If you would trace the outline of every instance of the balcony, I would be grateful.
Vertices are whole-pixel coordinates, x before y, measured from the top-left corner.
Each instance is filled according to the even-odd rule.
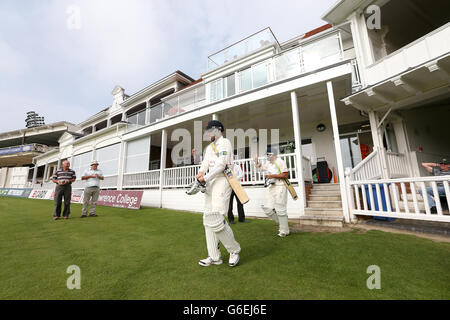
[[[199,108],[226,99],[269,85],[321,69],[343,61],[344,55],[340,30],[332,30],[322,36],[294,48],[275,55],[267,59],[245,67],[237,72],[207,83],[202,82],[162,99],[162,102],[139,112],[128,116],[127,132],[132,131]],[[352,68],[352,87],[360,86],[358,67],[355,60],[349,62]]]
[[[372,85],[400,74],[408,70],[416,67],[450,53],[450,22],[392,53],[384,57],[375,63],[366,68],[366,80],[368,85]]]

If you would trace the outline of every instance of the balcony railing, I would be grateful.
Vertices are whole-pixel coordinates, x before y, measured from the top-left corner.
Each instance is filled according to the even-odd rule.
[[[193,165],[191,166],[177,167],[164,169],[163,180],[163,188],[182,188],[187,187],[190,183],[194,181],[196,175],[201,165]],[[124,174],[123,188],[148,188],[159,187],[160,170],[153,170],[149,171]],[[257,169],[252,159],[241,159],[233,161],[240,166],[243,173],[241,184],[245,186],[254,185],[260,185],[264,184],[265,174]],[[282,154],[280,156],[286,163],[288,169],[290,181],[294,183],[298,182],[296,171],[296,158],[295,154]],[[312,181],[311,167],[309,158],[305,157],[303,159],[303,172],[305,181]]]
[[[278,43],[270,28],[266,28],[214,54],[208,57],[208,71],[214,69],[232,61],[237,60],[242,57],[250,54],[258,50]]]

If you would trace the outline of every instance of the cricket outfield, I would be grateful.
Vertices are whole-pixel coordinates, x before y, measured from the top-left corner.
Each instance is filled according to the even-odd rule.
[[[330,233],[295,232],[285,238],[276,237],[277,226],[273,221],[253,220],[249,223],[232,225],[233,232],[242,249],[240,262],[234,269],[228,266],[228,253],[221,247],[224,263],[218,266],[200,267],[197,262],[207,256],[202,216],[198,214],[161,209],[145,208],[138,211],[107,207],[97,207],[98,218],[80,219],[81,205],[72,204],[70,220],[52,220],[53,201],[9,198],[0,198],[0,218],[2,229],[0,236],[0,299],[205,299],[212,300],[235,299],[450,299],[450,244],[437,242],[408,235],[393,234],[379,231]],[[372,275],[366,271],[373,265],[380,267],[379,289],[369,289],[367,285]],[[67,273],[69,266],[78,266],[80,289],[68,289],[67,284],[73,273]]]

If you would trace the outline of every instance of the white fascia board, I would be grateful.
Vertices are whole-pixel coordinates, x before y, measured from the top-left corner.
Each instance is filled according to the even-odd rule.
[[[193,85],[188,88],[184,88],[180,89],[182,90],[176,91],[172,94],[163,98],[161,98],[162,101],[166,101],[173,98],[178,96],[195,89],[202,85],[205,85],[204,79],[203,81],[199,82],[194,85]]]
[[[264,86],[222,101],[216,102],[173,118],[168,119],[123,135],[123,140],[127,141],[149,135],[153,133],[158,132],[165,128],[171,127],[183,122],[192,121],[207,115],[223,111],[235,107],[282,93],[288,92],[314,84],[324,82],[350,74],[352,70],[350,62],[345,63],[341,63],[337,66],[320,71],[311,73],[307,75],[300,76],[292,80],[282,81]]]
[[[166,85],[153,90],[145,95],[143,95],[132,103],[125,106],[123,102],[121,104],[123,111],[121,112],[125,113],[131,109],[143,103],[145,103],[152,98],[172,88],[176,91],[177,89],[176,82],[171,82],[173,83],[166,84]]]
[[[333,25],[339,24],[346,20],[354,11],[358,11],[358,8],[362,12],[363,8],[374,2],[374,0],[340,0],[335,4],[322,15],[321,19]]]
[[[173,73],[167,77],[158,81],[155,83],[145,88],[134,94],[125,100],[121,104],[122,108],[127,108],[132,105],[135,105],[138,100],[141,103],[146,100],[146,98],[150,96],[155,95],[155,91],[165,87],[172,87],[177,81],[191,83],[192,81],[186,78],[178,73]]]
[[[102,120],[106,120],[107,116],[108,115],[107,110],[104,110],[95,115],[94,115],[82,122],[77,125],[81,129],[83,129],[89,124],[93,125],[94,123],[101,119]]]
[[[114,132],[118,129],[116,128],[121,126],[124,127],[127,125],[124,123],[117,123],[111,126],[100,130],[95,132],[88,135],[75,140],[72,145],[76,145],[81,143],[87,140],[93,139],[108,133],[111,131],[115,131]]]

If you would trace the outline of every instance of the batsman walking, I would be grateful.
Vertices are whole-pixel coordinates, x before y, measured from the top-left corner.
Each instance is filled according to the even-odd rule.
[[[231,142],[222,136],[224,129],[223,124],[216,120],[212,120],[207,124],[206,131],[210,138],[211,143],[207,148],[205,152],[200,170],[196,177],[198,183],[204,188],[205,200],[203,220],[206,238],[208,257],[199,261],[200,266],[209,266],[222,264],[222,259],[219,247],[220,241],[229,253],[229,266],[236,266],[240,258],[239,254],[241,250],[239,243],[235,240],[234,235],[232,230],[226,221],[225,216],[228,211],[229,201],[232,189],[224,174],[226,167],[232,163],[232,158],[233,152]]]

